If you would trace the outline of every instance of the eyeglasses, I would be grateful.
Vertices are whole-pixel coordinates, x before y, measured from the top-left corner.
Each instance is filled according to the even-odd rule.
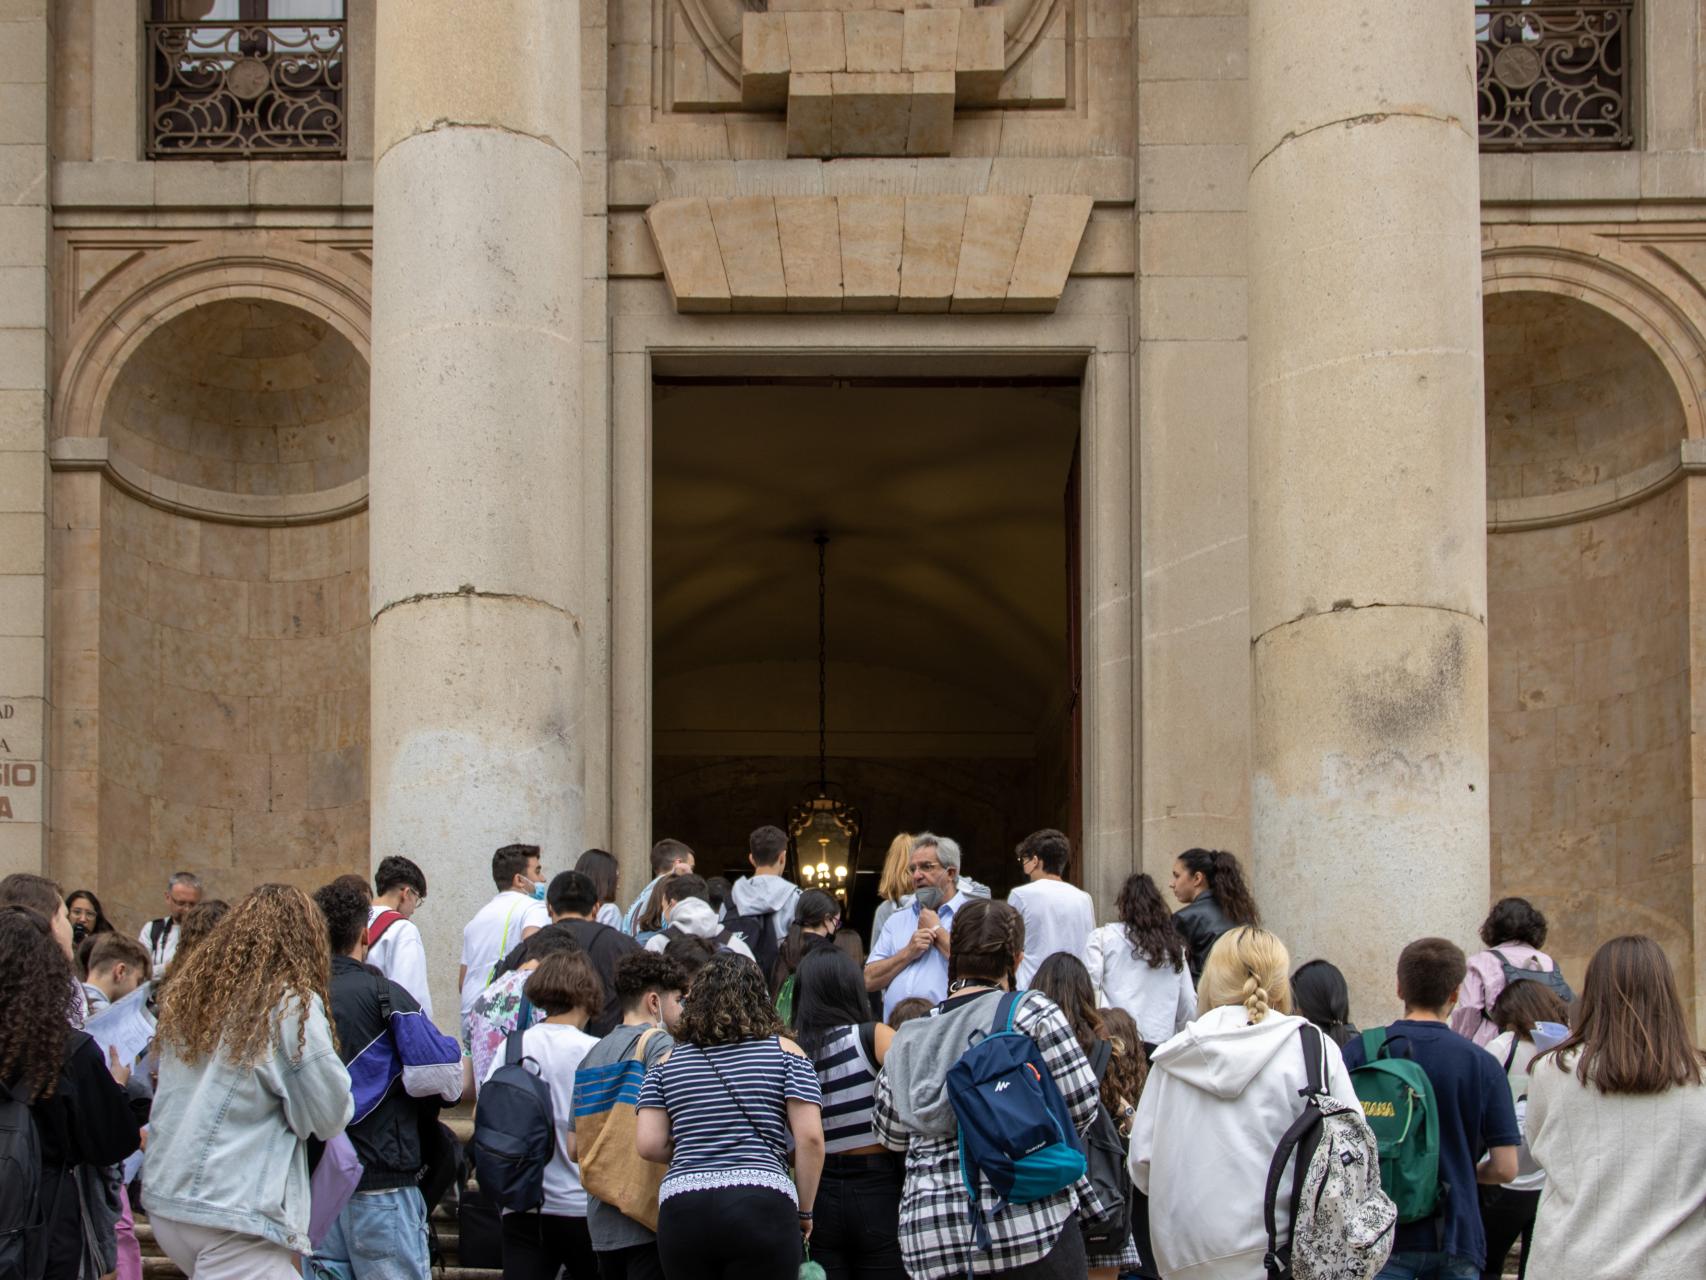
[[[1017,864],[1022,868],[1028,864],[1032,859],[1033,855],[1028,855],[1022,854],[1017,857]]]
[[[940,863],[933,861],[926,861],[913,863],[911,869],[915,872],[922,872],[927,873],[936,870],[940,868]]]

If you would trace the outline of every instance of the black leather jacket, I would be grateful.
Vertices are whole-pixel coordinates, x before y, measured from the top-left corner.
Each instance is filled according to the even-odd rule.
[[[1174,923],[1190,948],[1190,966],[1193,980],[1200,980],[1203,967],[1210,951],[1219,937],[1233,927],[1233,923],[1225,914],[1211,893],[1206,890],[1174,914]]]

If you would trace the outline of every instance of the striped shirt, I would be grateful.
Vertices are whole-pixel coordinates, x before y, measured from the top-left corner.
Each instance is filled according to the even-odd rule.
[[[659,1193],[660,1203],[678,1193],[736,1186],[771,1188],[798,1201],[786,1159],[790,1136],[786,1104],[792,1100],[821,1105],[821,1089],[810,1061],[783,1049],[776,1037],[703,1047],[677,1042],[668,1059],[649,1069],[639,1095],[637,1109],[665,1109],[670,1120],[673,1154]]]
[[[878,1144],[872,1126],[878,1066],[867,1057],[858,1026],[849,1025],[832,1031],[823,1041],[815,1066],[822,1093],[822,1119],[828,1155]]]

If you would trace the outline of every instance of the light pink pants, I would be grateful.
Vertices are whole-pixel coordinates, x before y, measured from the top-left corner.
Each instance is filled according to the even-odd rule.
[[[128,1200],[128,1188],[120,1187],[122,1213],[116,1225],[117,1263],[115,1273],[117,1280],[141,1280],[143,1273],[140,1245],[135,1235],[132,1210]]]

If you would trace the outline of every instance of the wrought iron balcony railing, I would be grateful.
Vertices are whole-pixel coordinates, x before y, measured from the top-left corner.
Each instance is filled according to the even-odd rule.
[[[151,68],[149,85],[148,152],[149,158],[339,158],[345,152],[345,25],[343,21],[148,22],[146,29]]]
[[[1480,146],[1487,151],[1626,149],[1633,145],[1632,101],[1636,82],[1631,72],[1633,0],[1581,0],[1575,4],[1544,0],[1476,0],[1476,51]]]

